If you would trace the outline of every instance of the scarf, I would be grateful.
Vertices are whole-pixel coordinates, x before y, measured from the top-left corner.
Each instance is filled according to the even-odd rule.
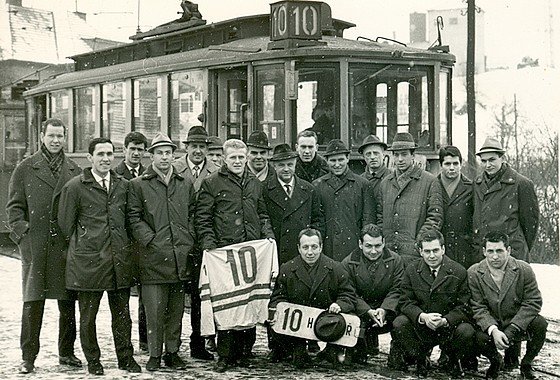
[[[162,180],[165,184],[167,187],[172,177],[173,171],[173,167],[170,167],[170,168],[166,174],[161,171],[152,164],[152,167],[154,171]]]
[[[415,168],[415,164],[413,164],[407,169],[401,173],[401,172],[397,170],[396,177],[397,184],[399,185],[399,188],[404,188],[402,187],[406,184],[407,180],[410,176],[410,175]]]
[[[42,154],[46,161],[54,177],[58,179],[60,175],[65,156],[63,150],[61,150],[55,154],[51,153],[44,144],[41,144],[40,151],[41,149]]]

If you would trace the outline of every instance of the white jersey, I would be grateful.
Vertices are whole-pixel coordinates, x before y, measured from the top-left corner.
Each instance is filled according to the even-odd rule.
[[[268,314],[268,304],[271,293],[272,281],[277,276],[278,268],[277,248],[275,242],[264,239],[236,244],[205,252],[203,256],[199,283],[201,302],[201,336],[215,335],[215,327],[219,330],[233,330],[250,328],[267,320]]]

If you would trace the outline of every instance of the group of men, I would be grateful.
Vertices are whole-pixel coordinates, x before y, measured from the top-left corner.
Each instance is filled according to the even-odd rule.
[[[509,167],[499,142],[489,138],[478,153],[485,171],[471,183],[461,172],[462,156],[455,146],[440,149],[441,174],[436,178],[415,164],[415,142],[409,133],[397,133],[390,148],[375,135],[367,136],[359,149],[367,165],[361,176],[348,169],[350,151],[341,140],[330,140],[322,157],[318,155],[317,135],[310,129],[299,133],[295,152],[285,143],[272,148],[265,133],[254,131],[245,142],[230,138],[223,145],[201,127],[191,127],[184,142],[188,154],[174,160],[176,144],[163,133],[155,136],[150,145],[142,134],[132,131],[124,141],[125,158],[113,171],[114,145],[108,138],[95,138],[89,143],[88,158],[92,167],[82,170],[63,153],[67,130],[60,120],[50,118],[42,125],[40,150],[17,166],[11,181],[7,208],[12,237],[21,250],[24,301],[21,340],[23,373],[32,372],[37,354],[45,298],[58,299],[60,312],[59,363],[81,367],[81,362],[74,354],[75,324],[74,299],[78,300],[80,315],[80,339],[90,374],[103,375],[94,322],[103,292],[107,291],[119,368],[135,373],[142,370],[133,357],[129,300],[131,286],[139,283],[139,319],[140,343],[150,352],[146,370],[159,370],[162,358],[167,368],[184,369],[186,365],[179,355],[185,292],[191,296],[191,357],[212,361],[200,332],[200,298],[198,282],[202,254],[207,250],[257,239],[275,239],[281,268],[269,305],[272,309],[282,300],[339,312],[357,313],[367,334],[350,353],[354,362],[363,363],[378,350],[377,334],[391,332],[393,339],[388,365],[399,370],[414,362],[419,374],[425,375],[430,348],[439,344],[445,354],[448,368],[455,372],[476,362],[477,349],[492,361],[487,377],[496,377],[503,363],[497,349],[506,349],[506,360],[512,367],[518,362],[520,341],[529,337],[528,349],[520,368],[527,378],[533,377],[531,363],[543,344],[547,321],[538,315],[541,302],[533,272],[527,263],[538,225],[538,207],[532,183]],[[237,366],[249,365],[256,336],[255,327],[217,331],[218,372]],[[308,349],[313,342],[279,336],[270,332],[271,360],[292,360],[297,367],[309,363]],[[340,363],[341,349],[330,344],[318,357]],[[385,167],[386,150],[391,151],[396,170]],[[145,168],[140,161],[147,149],[152,163]]]

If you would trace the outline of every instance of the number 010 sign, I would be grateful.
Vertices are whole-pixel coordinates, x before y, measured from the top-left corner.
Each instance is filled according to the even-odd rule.
[[[274,41],[286,39],[296,39],[317,40],[321,38],[321,3],[308,1],[284,1],[271,4],[271,40]]]

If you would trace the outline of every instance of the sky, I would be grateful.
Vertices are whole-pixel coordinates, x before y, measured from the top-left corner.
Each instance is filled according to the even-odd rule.
[[[476,4],[484,11],[485,47],[488,67],[515,67],[525,55],[540,60],[541,65],[549,66],[551,61],[550,46],[552,45],[552,60],[556,67],[560,67],[560,0],[534,0],[530,2],[519,0],[478,0]],[[88,21],[99,30],[99,36],[123,41],[127,41],[127,37],[135,33],[139,18],[140,30],[146,31],[156,26],[180,17],[180,0],[23,0],[23,5],[42,9],[79,11],[87,13]],[[352,22],[358,26],[345,32],[345,37],[352,38],[359,36],[374,38],[378,36],[393,37],[404,42],[409,40],[409,14],[413,12],[425,12],[431,9],[467,8],[464,0],[392,0],[390,7],[387,0],[326,0],[332,10],[333,17]],[[201,13],[208,23],[254,14],[265,14],[270,12],[269,0],[207,0],[198,2]],[[553,32],[552,44],[548,32],[551,28]],[[445,45],[445,29],[442,37]],[[140,12],[138,18],[138,3]]]

